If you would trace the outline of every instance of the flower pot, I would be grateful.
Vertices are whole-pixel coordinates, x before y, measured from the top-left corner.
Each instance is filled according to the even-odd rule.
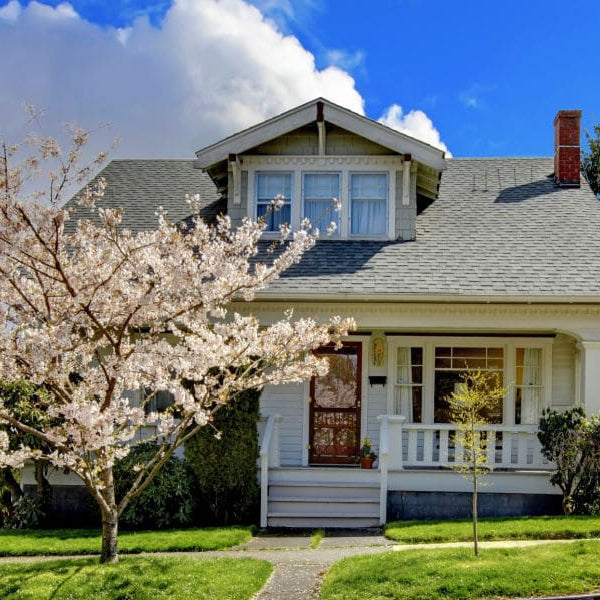
[[[374,459],[368,458],[361,458],[360,462],[362,470],[363,469],[372,469],[373,465]]]

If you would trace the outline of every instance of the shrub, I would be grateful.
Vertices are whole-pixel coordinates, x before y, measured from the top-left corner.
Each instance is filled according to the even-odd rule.
[[[194,508],[194,500],[191,475],[184,461],[175,457],[171,457],[143,492],[132,500],[121,516],[121,523],[125,528],[136,529],[163,529],[190,525]],[[114,471],[117,499],[121,498],[130,488],[136,476],[135,465],[146,462],[156,454],[156,444],[146,443],[135,447],[126,458],[116,463]]]
[[[582,407],[573,407],[561,413],[549,409],[544,411],[540,420],[538,438],[542,446],[542,454],[556,464],[556,469],[551,478],[551,483],[559,487],[563,493],[562,505],[565,514],[599,514],[600,507],[600,416],[587,419]]]
[[[250,390],[241,394],[237,399],[221,408],[215,415],[213,425],[221,435],[215,436],[215,429],[207,426],[186,443],[185,454],[190,468],[194,474],[198,495],[199,521],[203,524],[215,525],[248,523],[256,520],[258,505],[259,493],[257,478],[258,443],[257,424],[259,413],[259,391]]]

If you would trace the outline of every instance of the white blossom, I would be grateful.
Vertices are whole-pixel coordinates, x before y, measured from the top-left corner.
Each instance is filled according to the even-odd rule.
[[[310,319],[294,319],[290,310],[278,322],[265,326],[255,317],[230,311],[233,302],[252,299],[315,244],[316,235],[306,220],[298,231],[280,230],[287,243],[267,262],[256,262],[257,246],[266,224],[246,219],[235,229],[228,216],[220,217],[213,227],[197,217],[184,233],[169,221],[165,210],[158,208],[156,230],[137,233],[121,229],[122,210],[113,208],[96,208],[100,221],[78,220],[70,230],[63,224],[78,217],[76,211],[58,208],[56,202],[24,200],[18,183],[27,177],[22,164],[12,169],[8,152],[0,156],[0,296],[0,380],[27,379],[49,390],[49,424],[35,432],[47,450],[11,449],[6,432],[0,427],[0,465],[18,466],[36,454],[59,468],[68,468],[85,482],[104,512],[111,510],[109,475],[115,462],[123,458],[141,438],[141,429],[160,445],[151,468],[170,456],[190,429],[207,426],[215,410],[244,390],[304,380],[327,371],[327,360],[312,353],[319,346],[338,341],[354,323],[337,317],[321,325]],[[132,398],[131,389],[165,390],[174,394],[174,407],[166,412],[150,411]],[[93,210],[100,202],[106,185],[101,179],[95,187],[83,190],[79,204]],[[43,138],[30,167],[61,152],[57,146]],[[0,404],[0,421],[22,431],[26,428],[6,405]],[[133,488],[120,502],[129,502],[152,471],[148,466],[140,466]],[[78,156],[69,154],[59,178],[68,179]],[[76,130],[75,148],[79,148],[87,136]],[[188,196],[189,205],[198,207],[198,197]],[[274,208],[283,203],[283,198],[274,199]]]

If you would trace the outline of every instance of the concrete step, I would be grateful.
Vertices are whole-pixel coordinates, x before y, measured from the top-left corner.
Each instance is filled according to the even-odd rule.
[[[340,528],[349,529],[378,527],[380,524],[378,518],[370,517],[356,517],[332,516],[316,517],[292,516],[285,516],[277,514],[268,517],[268,527],[296,528]]]
[[[305,499],[288,500],[290,499],[278,500],[269,499],[268,508],[268,515],[283,513],[309,517],[334,516],[341,514],[348,517],[363,517],[367,516],[374,517],[379,517],[379,502],[375,501],[359,502],[344,502],[324,501],[318,498],[311,502]]]
[[[331,481],[327,482],[311,481],[278,481],[270,483],[269,490],[267,521],[270,527],[294,527],[317,528],[321,527],[342,528],[356,528],[375,527],[379,525],[379,500],[380,490],[379,485],[366,482],[351,482]]]
[[[378,485],[366,484],[342,483],[332,482],[326,483],[304,482],[271,482],[269,488],[269,495],[280,497],[297,497],[316,498],[337,497],[353,499],[378,499],[380,489]]]

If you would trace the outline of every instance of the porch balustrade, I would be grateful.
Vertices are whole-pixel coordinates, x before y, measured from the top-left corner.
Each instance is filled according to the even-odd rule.
[[[385,471],[400,470],[404,468],[436,468],[451,467],[464,460],[464,453],[456,438],[457,426],[450,424],[436,424],[406,423],[404,416],[394,415],[383,415],[379,418],[381,425],[381,447],[386,449]],[[487,441],[488,464],[495,469],[530,470],[551,470],[554,466],[542,456],[540,443],[537,438],[538,427],[534,425],[487,425],[478,428]]]

